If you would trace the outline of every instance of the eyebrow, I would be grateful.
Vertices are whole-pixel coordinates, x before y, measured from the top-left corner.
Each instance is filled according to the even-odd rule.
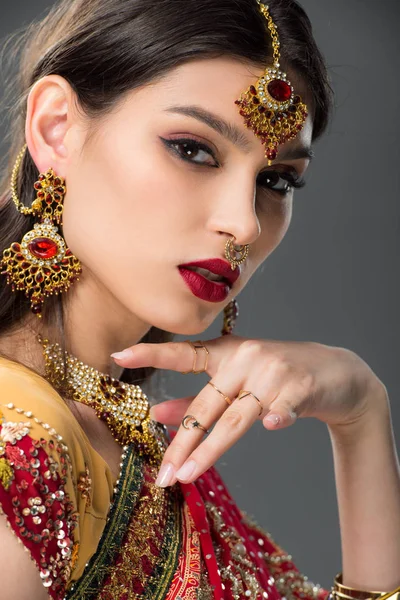
[[[233,124],[229,123],[215,114],[203,108],[193,105],[175,105],[165,109],[165,112],[185,115],[193,118],[209,126],[233,144],[237,146],[245,153],[249,153],[251,147],[247,138],[240,128]],[[314,157],[314,153],[310,146],[301,146],[301,147],[286,149],[281,157],[281,160],[286,160],[302,158],[306,158],[310,160]]]

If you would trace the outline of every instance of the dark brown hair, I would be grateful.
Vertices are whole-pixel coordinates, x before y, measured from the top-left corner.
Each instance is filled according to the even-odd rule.
[[[61,0],[42,21],[30,25],[13,43],[14,48],[21,49],[18,82],[12,81],[13,106],[11,112],[9,134],[10,143],[9,168],[5,170],[0,195],[0,255],[14,241],[19,241],[33,226],[33,219],[19,214],[11,200],[9,182],[12,165],[23,143],[27,99],[31,86],[44,75],[57,74],[65,78],[75,91],[82,111],[90,119],[107,114],[126,93],[162,76],[178,65],[194,59],[226,55],[258,65],[267,65],[272,54],[270,38],[265,21],[255,0]],[[310,21],[303,9],[295,0],[269,0],[269,9],[280,35],[282,65],[293,69],[303,78],[313,100],[313,140],[317,139],[327,127],[332,105],[332,92],[324,60],[315,42]],[[22,293],[12,293],[3,275],[0,279],[0,335],[16,327],[29,312],[29,302]],[[33,184],[39,173],[27,151],[20,169],[19,198],[27,207],[33,201]],[[59,319],[61,327],[65,299],[61,296],[47,301],[47,308],[43,316],[44,321]],[[125,381],[145,382],[153,372],[152,368],[124,372]],[[153,327],[141,341],[161,342],[173,339],[171,334]]]

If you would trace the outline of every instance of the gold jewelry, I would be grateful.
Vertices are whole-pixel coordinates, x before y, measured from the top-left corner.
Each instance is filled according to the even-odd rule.
[[[231,264],[231,269],[235,270],[237,266],[243,263],[247,259],[249,252],[249,245],[234,245],[235,236],[231,239],[227,240],[225,247],[225,256]]]
[[[86,365],[75,357],[62,350],[59,344],[50,344],[48,340],[38,337],[44,351],[45,367],[45,378],[71,399],[86,405],[94,409],[99,419],[106,422],[116,441],[122,445],[134,443],[138,446],[138,452],[149,456],[150,463],[156,465],[160,463],[167,444],[160,425],[149,417],[150,406],[147,396],[139,386],[121,382]]]
[[[331,589],[330,597],[334,600],[378,600],[400,600],[400,586],[397,588],[389,592],[360,590],[342,584],[342,573],[338,573],[334,580],[334,585]]]
[[[240,390],[238,395],[237,399],[240,400],[250,395],[251,396],[258,402],[260,409],[258,417],[259,416],[262,414],[263,408],[263,407],[260,400],[252,393],[249,391],[244,390]]]
[[[203,431],[207,434],[210,432],[205,428],[205,427],[201,425],[193,415],[187,415],[182,419],[182,424],[185,429],[189,429],[189,424],[191,424],[192,428],[197,428]]]
[[[239,306],[237,301],[238,300],[234,299],[228,303],[228,304],[224,309],[223,326],[221,330],[221,336],[232,334],[234,328],[236,323],[236,320],[239,314]]]
[[[58,232],[57,225],[61,225],[63,208],[63,199],[66,192],[64,179],[56,175],[51,168],[44,174],[40,174],[34,185],[36,192],[36,197],[30,208],[24,206],[19,200],[17,190],[18,171],[27,147],[26,143],[18,155],[12,172],[11,183],[11,194],[17,209],[24,215],[38,216],[40,222],[34,225],[34,228],[25,235],[20,243],[15,242],[8,248],[4,250],[0,265],[4,270],[0,272],[7,277],[7,283],[12,286],[12,291],[25,291],[25,296],[30,299],[32,312],[40,318],[45,297],[67,291],[72,283],[77,280],[82,270],[79,261],[67,247],[64,239]]]
[[[211,385],[219,394],[221,394],[224,399],[227,403],[229,405],[233,404],[232,403],[232,400],[227,396],[220,390],[217,387],[213,382],[209,381],[207,383]]]
[[[181,372],[183,374],[193,373],[194,374],[198,374],[202,373],[206,371],[208,365],[208,361],[209,351],[200,340],[193,342],[189,340],[184,341],[191,346],[194,351],[194,360],[192,370]],[[206,353],[204,369],[196,370],[197,355],[198,357],[197,350],[202,348]]]
[[[238,106],[248,128],[252,129],[255,135],[260,138],[262,143],[265,147],[265,154],[268,159],[268,166],[277,157],[278,146],[296,137],[303,127],[308,114],[306,106],[299,95],[295,95],[294,89],[289,80],[286,73],[280,70],[280,44],[277,29],[269,12],[267,0],[257,0],[261,12],[267,21],[267,25],[272,39],[273,57],[273,65],[267,68],[262,76],[241,95],[240,99],[235,101]]]

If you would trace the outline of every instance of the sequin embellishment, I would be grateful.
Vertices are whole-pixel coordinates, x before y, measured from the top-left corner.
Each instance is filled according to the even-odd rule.
[[[38,567],[41,580],[51,598],[58,600],[62,597],[71,574],[71,553],[73,545],[73,531],[77,523],[78,515],[70,498],[66,492],[67,474],[72,469],[68,448],[54,429],[33,415],[31,411],[25,411],[9,403],[4,407],[32,419],[49,433],[50,440],[30,438],[31,422],[6,421],[4,417],[0,427],[0,512],[7,517],[7,524],[21,541]]]

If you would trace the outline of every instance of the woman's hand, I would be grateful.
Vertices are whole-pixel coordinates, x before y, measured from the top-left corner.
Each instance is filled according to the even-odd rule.
[[[347,349],[310,342],[302,342],[249,339],[230,335],[203,342],[209,352],[207,371],[213,384],[232,401],[231,406],[214,387],[208,384],[194,397],[170,400],[153,407],[151,411],[152,418],[167,425],[181,425],[166,452],[156,484],[163,486],[171,485],[178,479],[184,482],[192,482],[211,466],[260,418],[267,429],[279,429],[292,425],[297,418],[314,417],[335,428],[345,428],[362,420],[372,412],[381,410],[384,386],[371,369],[359,356]],[[113,356],[119,366],[134,368],[149,366],[181,372],[189,371],[193,368],[194,350],[186,341],[150,344],[141,343]],[[197,427],[184,428],[181,422],[185,415],[192,415],[207,431],[214,425],[212,432],[204,439],[205,432]],[[249,391],[261,401],[262,413],[256,399],[249,395],[241,399],[237,398],[241,389]],[[205,352],[199,349],[196,368],[201,369],[204,364]]]

